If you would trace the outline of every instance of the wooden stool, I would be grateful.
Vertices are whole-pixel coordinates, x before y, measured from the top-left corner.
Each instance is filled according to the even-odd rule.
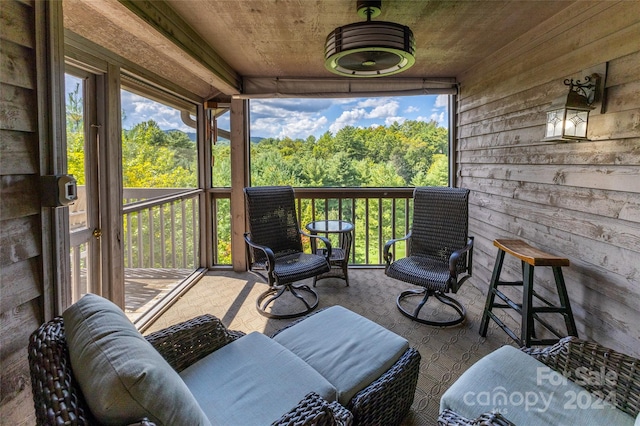
[[[561,267],[570,265],[568,259],[549,254],[535,248],[520,240],[496,239],[493,243],[499,249],[494,267],[480,328],[480,336],[486,336],[489,322],[489,318],[493,319],[504,331],[520,345],[528,347],[532,345],[550,345],[556,343],[562,336],[550,325],[539,317],[537,313],[559,313],[563,315],[569,336],[578,336],[566,289]],[[533,290],[534,266],[548,266],[552,267],[558,294],[560,301],[560,306],[556,306],[544,299]],[[499,280],[505,254],[506,252],[522,260],[523,280],[510,282]],[[513,309],[520,313],[522,317],[520,339],[492,311],[493,307],[504,309]],[[506,286],[523,286],[523,299],[522,304],[515,303],[498,289],[499,285]],[[536,339],[534,327],[534,319],[559,338],[557,339]],[[533,306],[533,296],[542,302],[547,306]],[[494,303],[495,295],[507,304]]]

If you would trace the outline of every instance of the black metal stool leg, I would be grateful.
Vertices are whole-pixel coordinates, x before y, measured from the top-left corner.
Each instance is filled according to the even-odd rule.
[[[531,340],[533,329],[533,287],[534,267],[527,263],[524,263],[523,276],[523,297],[521,317],[521,344],[527,347],[531,347]]]
[[[505,255],[504,250],[498,250],[489,289],[488,288],[487,298],[480,327],[479,333],[482,337],[486,337],[487,334],[490,316],[489,312],[491,312],[494,303],[495,295],[495,291],[497,288]]]
[[[567,293],[562,271],[561,267],[552,267],[555,279],[558,294],[560,299],[561,307],[565,309],[563,313],[568,334],[574,336],[578,337],[577,329],[570,304],[570,301]]]

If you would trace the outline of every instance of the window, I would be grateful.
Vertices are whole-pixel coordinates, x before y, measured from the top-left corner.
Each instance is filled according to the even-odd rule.
[[[295,187],[398,187],[448,184],[448,95],[432,96],[323,99],[284,99],[252,100],[250,109],[251,153],[251,185],[291,185]]]
[[[122,162],[125,292],[125,312],[135,322],[157,303],[165,298],[200,266],[200,236],[199,195],[197,191],[185,192],[199,188],[197,129],[195,115],[195,106],[174,98],[170,95],[133,82],[124,76],[121,94],[122,122]]]
[[[228,108],[211,110],[214,133],[212,140],[212,187],[231,187],[231,169],[230,146],[230,112]]]

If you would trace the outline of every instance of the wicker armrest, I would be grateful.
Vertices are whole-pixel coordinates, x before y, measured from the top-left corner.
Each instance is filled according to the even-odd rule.
[[[390,250],[393,245],[398,242],[407,240],[411,238],[412,232],[410,229],[409,232],[404,236],[400,238],[392,239],[386,242],[383,249],[383,257],[387,266],[393,261],[393,254]]]
[[[312,392],[305,396],[294,408],[272,424],[272,426],[296,426],[300,425],[311,426],[350,426],[353,421],[353,416],[348,410],[336,402],[329,403],[316,393]]]
[[[214,351],[244,335],[241,331],[229,331],[217,317],[206,314],[166,328],[150,334],[145,337],[175,370],[179,372]]]
[[[438,426],[515,426],[514,424],[505,418],[498,412],[489,412],[481,414],[480,416],[474,419],[468,419],[446,408],[439,416],[438,421]]]
[[[537,359],[554,370],[562,374],[586,389],[594,395],[614,404],[617,408],[634,417],[640,412],[640,360],[636,358],[617,352],[594,342],[582,340],[572,336],[567,336],[554,345],[543,349],[523,348],[521,350]]]
[[[312,234],[307,233],[302,230],[299,230],[300,234],[310,239],[317,239],[322,241],[325,247],[325,256],[328,262],[330,261],[331,257],[332,250],[332,246],[330,240],[326,237],[320,235]]]
[[[469,237],[466,245],[462,248],[453,252],[450,256],[449,261],[449,269],[452,276],[456,276],[457,272],[457,264],[461,256],[468,252],[470,252],[473,248],[474,241],[474,237]],[[471,253],[469,254],[471,257]]]

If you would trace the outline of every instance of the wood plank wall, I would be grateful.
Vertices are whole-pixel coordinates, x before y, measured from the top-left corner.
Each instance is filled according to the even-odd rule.
[[[461,89],[458,104],[457,186],[470,188],[470,234],[475,235],[474,276],[472,283],[486,293],[497,251],[492,243],[495,238],[518,238],[551,253],[568,257],[572,263],[564,273],[580,336],[640,357],[640,42],[640,1],[575,3],[567,9],[508,45],[460,77]],[[544,142],[546,110],[553,100],[566,92],[564,78],[584,78],[583,71],[607,63],[605,114],[593,111],[589,124],[589,141],[572,143]],[[545,296],[555,296],[553,274],[546,268],[537,268],[535,286]],[[520,264],[507,256],[502,278],[515,279],[520,273]]]
[[[41,236],[43,232],[38,183],[40,171],[38,124],[37,117],[36,38],[34,3],[3,0],[0,15],[0,153],[0,306],[0,417],[9,424],[32,424],[34,420],[26,349],[29,335],[42,321],[42,293],[43,289]]]

